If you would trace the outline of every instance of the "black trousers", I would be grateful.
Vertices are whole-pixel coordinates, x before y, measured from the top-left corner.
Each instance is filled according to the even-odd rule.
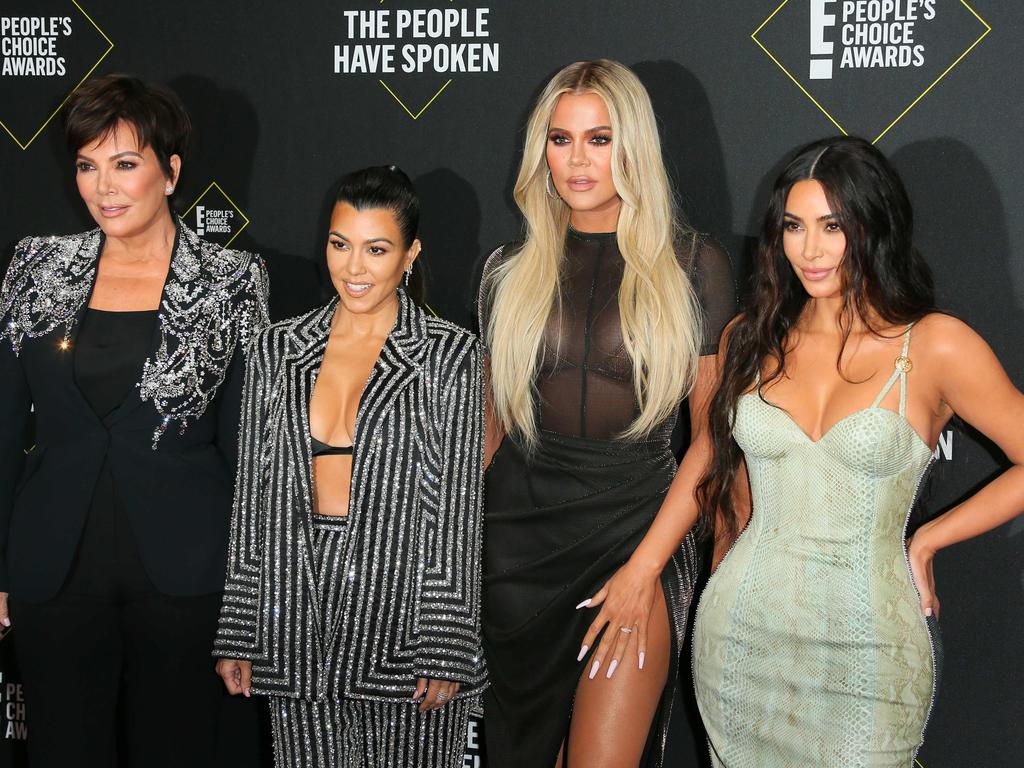
[[[71,573],[58,596],[40,604],[11,600],[12,635],[23,681],[27,711],[29,764],[31,768],[201,768],[214,765],[222,701],[225,696],[211,653],[222,595],[175,597],[160,593],[147,578],[130,529],[108,474],[103,473]]]

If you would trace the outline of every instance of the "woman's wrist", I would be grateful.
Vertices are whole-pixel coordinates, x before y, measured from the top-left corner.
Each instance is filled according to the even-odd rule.
[[[916,555],[922,555],[928,557],[933,557],[940,547],[934,542],[934,520],[920,526],[910,539],[909,550]]]
[[[665,567],[665,563],[658,557],[649,553],[645,553],[638,549],[633,554],[626,564],[651,578],[655,578],[659,577]]]

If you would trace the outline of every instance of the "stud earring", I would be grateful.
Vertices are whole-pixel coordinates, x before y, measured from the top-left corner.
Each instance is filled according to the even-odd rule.
[[[174,190],[174,186],[172,184],[168,183],[165,187],[165,194],[169,195],[173,193]]]

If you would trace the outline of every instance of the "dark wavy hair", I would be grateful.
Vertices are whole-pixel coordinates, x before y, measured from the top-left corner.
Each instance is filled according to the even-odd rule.
[[[69,97],[63,113],[63,122],[67,149],[73,158],[86,145],[105,138],[115,131],[119,123],[126,123],[134,132],[140,147],[151,147],[167,177],[173,176],[170,161],[170,156],[177,155],[184,160],[190,145],[192,130],[191,120],[180,98],[166,86],[146,82],[134,76],[122,74],[110,74],[88,80]]]
[[[709,430],[713,445],[712,460],[696,491],[701,510],[697,529],[705,538],[716,531],[716,516],[722,521],[719,537],[735,538],[739,525],[731,497],[742,453],[732,436],[732,425],[739,397],[753,388],[760,372],[757,394],[784,373],[788,338],[809,298],[783,251],[784,213],[790,189],[801,180],[818,180],[847,240],[842,265],[843,304],[840,316],[842,343],[836,364],[842,376],[841,357],[856,318],[878,334],[886,328],[914,322],[935,309],[932,272],[912,244],[913,218],[909,199],[897,172],[881,152],[864,139],[844,136],[818,140],[799,149],[775,181],[762,226],[754,266],[752,289],[743,311],[726,332],[722,375],[709,410]]]

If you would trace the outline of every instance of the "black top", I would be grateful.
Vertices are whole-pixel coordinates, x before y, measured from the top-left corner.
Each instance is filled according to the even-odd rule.
[[[266,324],[266,275],[258,257],[205,243],[179,221],[159,313],[106,313],[87,309],[104,243],[101,229],[64,237],[28,238],[19,243],[0,290],[0,589],[25,602],[47,601],[62,588],[80,546],[88,515],[101,503],[97,484],[111,478],[151,584],[162,593],[178,596],[211,594],[223,589],[246,348],[250,338]],[[33,412],[35,449],[25,453],[25,437]]]
[[[88,404],[103,423],[109,423],[133,392],[151,345],[157,322],[158,310],[120,312],[86,308],[73,351],[74,381]],[[64,589],[99,598],[150,591],[152,587],[140,558],[137,544],[119,490],[119,484],[113,474],[108,447],[94,486],[90,506],[74,563]]]
[[[582,437],[609,439],[629,428],[637,413],[632,376],[632,363],[623,343],[617,294],[625,268],[615,233],[582,233],[569,229],[561,275],[562,296],[552,312],[545,332],[543,357],[536,382],[541,427],[547,430]],[[725,251],[713,240],[695,233],[684,236],[676,247],[683,267],[693,284],[706,325],[701,355],[716,354],[719,335],[735,312],[735,293],[731,264]]]
[[[74,374],[75,380],[84,397],[98,416],[103,419],[119,407],[138,382],[143,364],[148,354],[158,314],[157,310],[114,312],[90,308],[86,310],[76,341],[74,352]]]
[[[328,455],[353,455],[353,445],[343,446],[333,446],[319,440],[310,433],[311,448],[313,456]]]

